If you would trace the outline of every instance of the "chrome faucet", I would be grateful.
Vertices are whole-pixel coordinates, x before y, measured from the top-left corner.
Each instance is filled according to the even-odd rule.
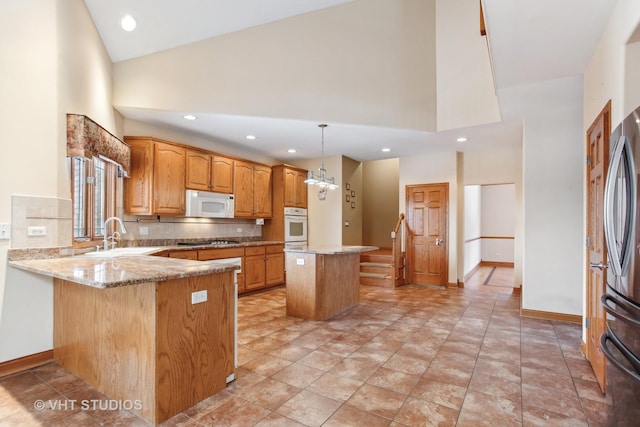
[[[108,218],[104,221],[103,228],[104,232],[103,249],[105,250],[109,250],[109,246],[110,244],[109,240],[111,239],[114,244],[116,243],[116,238],[120,236],[120,235],[116,230],[111,236],[107,236],[107,226],[109,222],[113,220],[119,223],[122,235],[127,233],[127,232],[125,227],[121,219],[117,217],[113,216]]]

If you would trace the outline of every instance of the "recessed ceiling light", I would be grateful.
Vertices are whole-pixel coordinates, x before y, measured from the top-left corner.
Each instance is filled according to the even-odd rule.
[[[126,31],[129,32],[133,31],[136,28],[137,24],[135,20],[132,16],[128,15],[127,15],[122,18],[121,23],[122,28]]]
[[[253,135],[247,135],[245,138],[249,140],[254,140],[257,138]]]
[[[389,148],[384,148],[380,151],[385,152],[389,152],[392,150]]]
[[[457,142],[467,142],[468,139],[465,137],[459,137],[458,139],[457,137]]]
[[[184,115],[184,119],[189,120],[196,120],[196,116],[189,114],[188,115]]]
[[[296,153],[296,149],[295,149],[291,148],[293,149],[288,149],[288,153]]]

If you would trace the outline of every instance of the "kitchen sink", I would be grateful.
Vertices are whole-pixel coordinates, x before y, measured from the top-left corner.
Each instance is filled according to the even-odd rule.
[[[124,256],[147,255],[158,251],[162,249],[161,247],[125,247],[123,248],[115,248],[110,250],[104,251],[103,250],[85,253],[77,256],[90,257],[104,257],[108,258]]]

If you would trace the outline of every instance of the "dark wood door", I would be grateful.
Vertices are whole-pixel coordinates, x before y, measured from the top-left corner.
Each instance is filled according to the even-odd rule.
[[[406,186],[407,238],[406,249],[407,253],[408,283],[439,285],[448,285],[448,242],[447,238],[448,222],[448,183],[433,184],[414,185]]]
[[[586,299],[587,335],[586,354],[602,391],[606,390],[606,361],[600,346],[600,337],[606,328],[606,316],[600,302],[600,297],[605,291],[607,271],[605,267],[607,260],[606,244],[604,238],[603,204],[604,187],[609,161],[610,107],[610,101],[587,131],[588,156],[587,167],[587,228],[588,243],[587,248],[587,282]]]

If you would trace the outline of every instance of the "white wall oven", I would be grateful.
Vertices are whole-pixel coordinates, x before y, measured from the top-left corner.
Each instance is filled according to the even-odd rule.
[[[307,243],[307,209],[302,208],[284,207],[284,237],[285,243]]]

